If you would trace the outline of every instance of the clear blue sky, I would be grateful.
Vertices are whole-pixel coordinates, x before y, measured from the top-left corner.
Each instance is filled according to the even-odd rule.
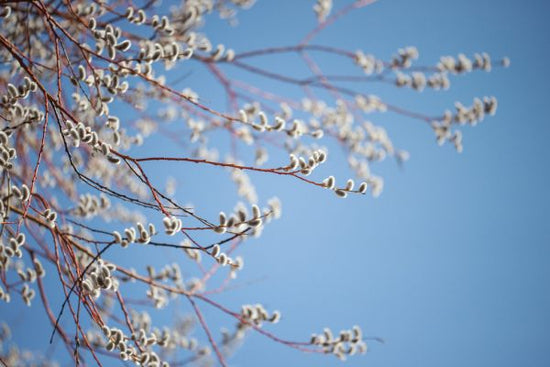
[[[468,105],[475,96],[494,95],[500,100],[497,114],[474,128],[464,129],[464,153],[458,154],[449,146],[437,147],[431,130],[421,122],[390,114],[373,116],[373,121],[386,127],[396,146],[409,150],[412,159],[401,169],[390,160],[372,169],[385,178],[385,190],[380,198],[352,197],[342,201],[327,192],[289,179],[252,175],[262,202],[276,194],[283,201],[283,218],[267,226],[261,239],[246,244],[242,250],[246,264],[238,282],[262,280],[215,298],[237,310],[242,303],[260,303],[282,312],[282,322],[268,329],[290,340],[307,340],[312,332],[320,332],[325,325],[337,330],[360,324],[367,335],[384,337],[386,344],[369,343],[369,354],[350,358],[345,366],[499,367],[512,366],[541,367],[550,365],[548,350],[550,321],[550,240],[548,172],[550,125],[545,109],[550,99],[549,78],[545,68],[550,58],[548,46],[550,3],[542,1],[476,0],[453,1],[385,0],[354,12],[322,33],[315,43],[368,52],[388,60],[400,46],[417,45],[421,64],[435,64],[440,56],[487,51],[496,58],[509,55],[512,67],[453,79],[449,92],[417,92],[362,85],[364,93],[379,92],[386,100],[423,112],[437,114],[459,100]],[[234,29],[210,17],[205,30],[214,43],[222,42],[238,51],[295,44],[316,24],[311,9],[314,1],[264,0],[239,15],[240,26]],[[227,172],[186,166],[181,168],[180,200],[193,202],[201,212],[215,216],[221,205],[229,212],[235,200],[232,183],[220,184],[219,176],[226,180]],[[228,363],[232,366],[336,366],[339,362],[332,356],[305,355],[252,333]],[[39,349],[46,348],[50,328],[30,339],[18,331],[15,339]],[[222,325],[231,326],[235,323],[204,305],[204,312],[216,331]],[[193,66],[187,83],[199,91],[208,90],[198,66]],[[335,150],[324,173],[348,178],[348,171],[338,166],[339,155]],[[303,68],[286,61],[269,66],[274,70],[302,76]],[[220,92],[211,90],[211,106],[225,106]],[[267,88],[285,88],[260,78],[256,81]],[[173,251],[160,251],[159,260],[173,259]],[[169,324],[170,313],[154,320],[160,324]],[[145,259],[141,254],[131,261],[137,269]],[[33,314],[25,322],[38,322],[39,315]],[[291,95],[297,91],[279,89],[280,93]],[[181,302],[183,313],[188,304]]]

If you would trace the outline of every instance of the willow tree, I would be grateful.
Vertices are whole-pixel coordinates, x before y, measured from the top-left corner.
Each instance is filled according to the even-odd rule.
[[[4,1],[0,21],[0,212],[3,218],[0,233],[0,298],[3,311],[23,303],[50,320],[51,334],[42,337],[64,347],[74,363],[108,364],[119,359],[148,367],[197,363],[226,365],[226,359],[247,333],[261,333],[268,340],[302,351],[332,355],[341,359],[367,351],[368,338],[357,325],[341,331],[320,330],[304,331],[303,341],[288,341],[271,325],[281,319],[280,312],[246,300],[240,309],[231,309],[217,302],[214,295],[227,289],[244,265],[238,249],[281,215],[281,202],[259,196],[248,173],[254,172],[277,180],[289,180],[351,201],[381,194],[384,180],[370,171],[371,163],[391,159],[403,164],[409,153],[395,148],[385,129],[374,122],[379,114],[394,113],[418,120],[432,129],[436,142],[462,151],[462,128],[475,125],[497,110],[495,97],[476,98],[465,106],[457,102],[453,108],[428,114],[412,111],[379,97],[352,89],[344,82],[382,82],[398,88],[448,90],[451,78],[509,64],[506,58],[493,62],[488,54],[445,56],[432,65],[418,63],[419,52],[414,46],[401,48],[387,60],[366,52],[315,43],[317,34],[352,10],[371,5],[372,0],[351,1],[333,13],[331,0],[318,0],[313,7],[318,25],[293,45],[249,50],[233,50],[230,44],[213,44],[203,31],[205,19],[216,15],[233,23],[239,9],[252,7],[253,0],[185,0],[172,7],[149,0],[138,6],[132,1]],[[194,199],[173,190],[177,185],[171,168],[151,175],[152,167],[181,165],[189,176],[199,166],[212,166],[220,171],[221,180],[234,181],[240,199],[232,210],[220,208],[216,217],[183,203]],[[209,95],[200,95],[184,84],[189,65],[206,70],[227,99],[227,108],[219,108]],[[46,360],[44,355],[26,353],[9,340],[9,320],[2,311],[1,362],[11,366]],[[171,249],[174,262],[162,267],[137,257],[130,269],[109,256],[118,248],[129,256],[143,247]],[[309,71],[299,79],[277,71],[276,61],[269,70],[255,65],[254,59],[294,54]],[[189,315],[175,319],[172,326],[157,326],[152,315],[167,309],[180,298]],[[208,324],[202,309],[207,306],[234,319],[223,331]],[[355,65],[351,74],[332,74],[319,66],[324,57],[336,58],[343,66]],[[302,92],[303,100],[285,94],[286,88],[265,89],[257,84],[267,78]],[[319,167],[348,164],[349,177],[321,176]],[[349,156],[346,162],[331,161],[325,142],[336,142]],[[220,134],[231,140],[229,148],[218,144]],[[181,266],[196,277],[182,277]],[[166,154],[165,145],[179,147]],[[248,77],[236,79],[237,72]]]

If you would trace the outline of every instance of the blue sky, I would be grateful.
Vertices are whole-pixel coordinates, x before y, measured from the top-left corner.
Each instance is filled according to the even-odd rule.
[[[286,339],[305,340],[326,326],[336,330],[361,324],[365,334],[385,338],[386,344],[369,343],[369,354],[350,358],[345,366],[472,366],[550,366],[548,330],[550,326],[550,270],[549,175],[548,171],[550,128],[545,109],[550,99],[548,74],[544,70],[550,56],[547,44],[550,29],[546,19],[550,5],[542,1],[429,1],[384,0],[355,12],[320,34],[315,43],[368,52],[387,60],[401,47],[415,45],[420,51],[419,64],[435,64],[441,55],[487,51],[495,58],[510,56],[511,68],[453,78],[449,92],[416,92],[365,84],[357,87],[365,93],[379,93],[384,99],[420,112],[438,114],[458,100],[468,104],[477,96],[494,95],[500,100],[497,115],[472,128],[464,128],[464,153],[458,154],[449,146],[437,147],[432,131],[422,122],[391,114],[373,115],[372,121],[385,127],[396,146],[410,151],[411,159],[401,168],[389,160],[372,168],[385,179],[385,189],[380,198],[354,197],[342,201],[326,191],[283,178],[251,174],[262,203],[275,194],[283,201],[283,217],[267,226],[262,237],[242,247],[246,265],[238,280],[239,284],[252,283],[219,296],[216,300],[237,310],[242,303],[259,303],[282,312],[282,322],[269,330]],[[204,30],[214,43],[224,43],[238,52],[265,47],[296,44],[315,24],[310,1],[262,0],[250,10],[239,13],[240,27],[232,28],[211,16]],[[226,181],[227,173],[214,168],[176,166],[181,184],[178,188],[178,200],[193,202],[201,212],[214,217],[221,207],[229,211],[235,203],[234,185]],[[336,366],[339,362],[332,356],[306,355],[251,333],[244,344],[229,361],[230,366]],[[189,86],[208,96],[210,105],[224,108],[222,93],[205,82],[205,72],[196,65],[190,67]],[[257,62],[282,73],[303,76],[304,67],[286,59],[262,59]],[[324,175],[334,174],[342,180],[350,175],[338,151],[331,152]],[[205,305],[204,313],[215,329],[235,323]],[[268,89],[278,88],[279,93],[299,97],[297,90],[254,76],[254,82]],[[44,350],[48,337],[27,339],[26,333],[15,331],[15,339]],[[153,256],[151,251],[137,253],[129,260],[138,268]],[[173,252],[155,250],[159,260],[173,259]],[[152,175],[165,173],[168,166],[150,167]],[[160,324],[168,324],[173,313],[154,319]],[[31,314],[24,321],[37,324],[42,315]],[[228,66],[224,70],[244,78],[244,74]],[[335,67],[329,58],[320,64],[329,68]],[[184,301],[177,313],[188,309]],[[18,323],[22,313],[10,318]],[[347,2],[335,0],[336,8]],[[355,71],[352,65],[341,73]]]

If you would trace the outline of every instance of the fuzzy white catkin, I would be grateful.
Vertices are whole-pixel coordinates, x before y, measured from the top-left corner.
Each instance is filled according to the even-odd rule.
[[[338,189],[334,190],[335,194],[339,197],[342,198],[346,198],[347,196],[347,192],[345,190],[341,189]]]
[[[221,250],[219,245],[217,244],[216,244],[212,247],[211,254],[212,256],[216,258],[220,253]]]
[[[335,185],[335,180],[334,176],[329,176],[324,182],[326,187],[329,189],[333,189]]]

